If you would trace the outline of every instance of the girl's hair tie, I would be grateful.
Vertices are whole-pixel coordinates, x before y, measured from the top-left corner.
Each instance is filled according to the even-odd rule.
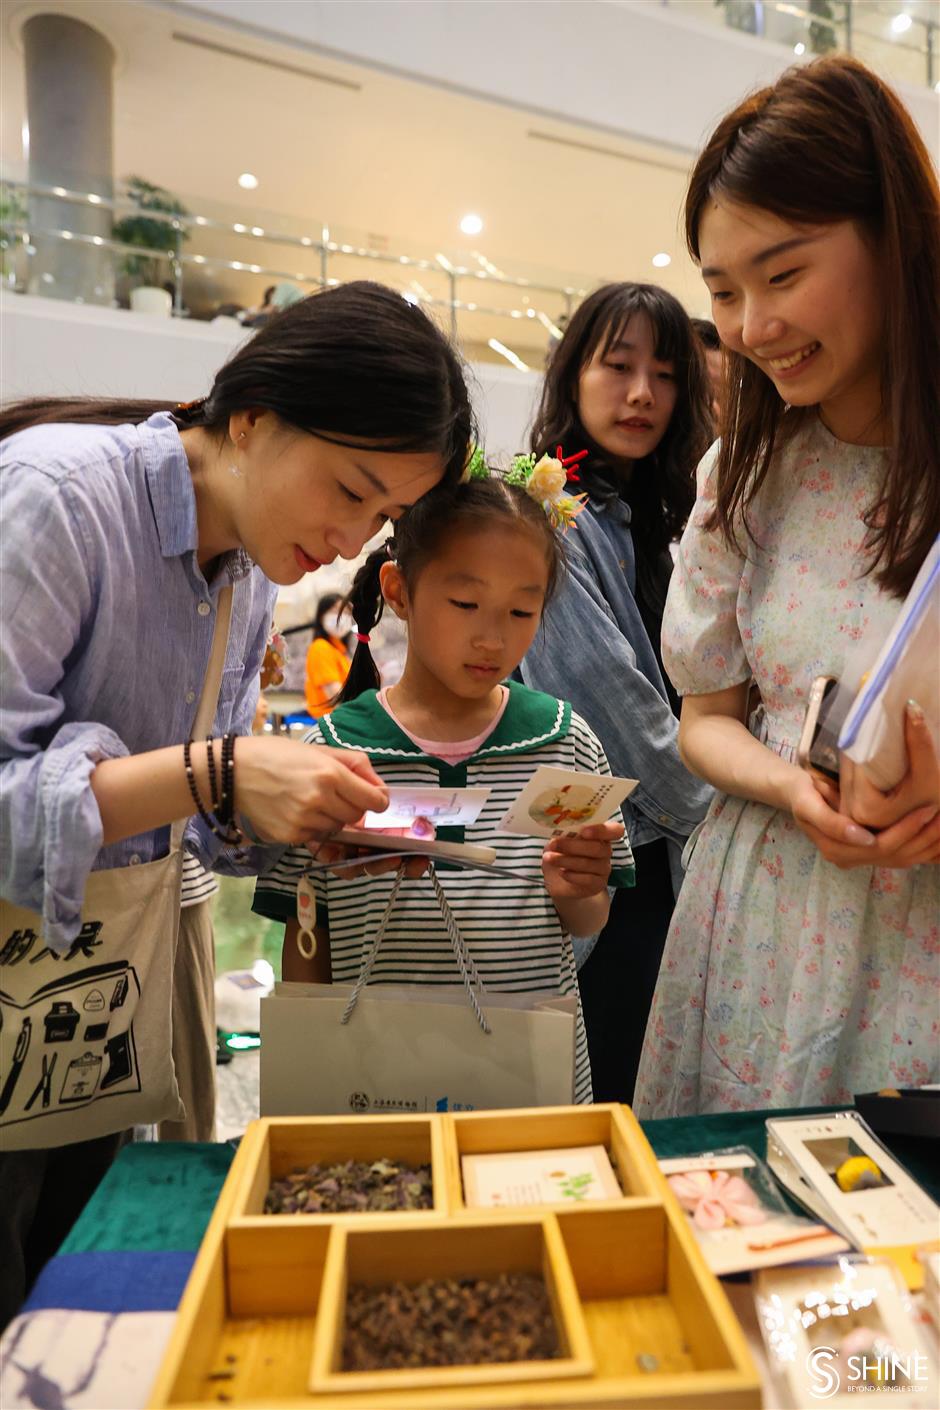
[[[194,421],[198,415],[204,415],[204,408],[208,399],[206,396],[191,401],[178,403],[174,409],[175,417],[188,421]]]
[[[355,632],[357,642],[367,644],[370,642],[370,633]]]

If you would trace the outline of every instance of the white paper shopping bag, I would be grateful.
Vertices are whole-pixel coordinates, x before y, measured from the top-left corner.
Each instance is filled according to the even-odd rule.
[[[262,1116],[343,1113],[419,1112],[571,1104],[574,1096],[576,1000],[573,996],[485,993],[485,1010],[490,1033],[483,1030],[462,986],[371,985],[363,988],[350,1022],[341,1022],[354,986],[278,983],[273,994],[261,1000],[261,1112]]]

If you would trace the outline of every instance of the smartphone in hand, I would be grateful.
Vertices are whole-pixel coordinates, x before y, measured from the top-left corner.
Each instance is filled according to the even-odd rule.
[[[827,719],[827,707],[832,706],[834,694],[838,686],[838,679],[833,676],[818,676],[814,680],[811,687],[802,730],[797,749],[797,762],[803,769],[817,773],[838,784],[839,780],[838,721]]]

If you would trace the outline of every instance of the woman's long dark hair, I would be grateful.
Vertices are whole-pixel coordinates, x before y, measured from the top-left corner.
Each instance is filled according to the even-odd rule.
[[[871,569],[884,589],[898,596],[908,591],[940,526],[940,419],[937,414],[937,370],[940,365],[940,191],[930,157],[909,114],[893,91],[859,61],[834,55],[786,71],[773,86],[756,92],[725,117],[711,135],[692,173],[685,209],[686,242],[698,261],[700,223],[707,204],[718,197],[757,207],[796,224],[825,224],[853,220],[878,252],[881,268],[880,288],[884,314],[880,386],[893,444],[879,499],[866,512]],[[770,468],[773,453],[813,411],[793,408],[783,421],[784,404],[771,381],[747,358],[727,350],[722,437],[717,466],[717,503],[713,521],[731,541]]]
[[[681,533],[695,500],[695,467],[712,439],[709,387],[702,352],[688,316],[679,301],[658,285],[619,283],[601,287],[578,307],[551,358],[530,438],[531,449],[537,454],[553,453],[559,443],[568,454],[586,448],[591,452],[581,467],[584,490],[602,503],[620,495],[630,507],[637,572],[637,603],[651,639],[657,650],[671,566],[669,544]],[[612,458],[586,434],[578,411],[579,377],[599,349],[603,357],[619,339],[628,321],[635,316],[646,316],[652,329],[657,359],[673,362],[677,386],[676,404],[668,426],[654,454],[634,466],[628,485],[620,486]]]
[[[346,703],[381,682],[366,639],[379,622],[385,606],[380,584],[381,565],[391,559],[397,564],[411,592],[421,571],[455,532],[511,524],[532,535],[544,548],[548,570],[546,604],[555,590],[565,564],[564,544],[540,504],[521,487],[508,485],[497,471],[487,479],[440,486],[419,499],[395,523],[393,536],[371,553],[357,573],[347,599],[358,629],[359,639],[348,677],[339,700]]]
[[[457,482],[464,468],[473,434],[473,419],[461,363],[453,348],[430,318],[391,289],[370,281],[355,281],[305,298],[271,319],[217,373],[208,397],[183,408],[164,401],[81,399],[32,399],[0,410],[0,439],[34,425],[67,422],[108,424],[139,423],[157,411],[169,410],[183,427],[197,425],[223,434],[233,413],[253,409],[270,410],[289,425],[333,442],[390,452],[439,452],[445,465],[444,481]]]

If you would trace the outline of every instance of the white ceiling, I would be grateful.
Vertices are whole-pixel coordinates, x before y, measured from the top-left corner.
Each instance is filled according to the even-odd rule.
[[[45,6],[8,0],[0,79],[0,157],[11,168],[21,164],[25,93],[22,52],[15,39],[24,17],[51,8],[85,20],[109,36],[118,54],[115,82],[115,175],[139,174],[180,194],[194,212],[221,202],[250,224],[272,228],[272,211],[293,219],[316,236],[325,221],[336,239],[423,256],[459,252],[475,267],[477,251],[507,273],[582,285],[609,279],[656,280],[681,298],[692,313],[707,311],[702,285],[682,246],[678,225],[689,161],[679,153],[435,88],[222,28],[162,6],[123,0],[80,0]],[[526,355],[545,346],[546,332],[533,320],[485,320],[463,319],[462,336],[474,342],[494,334]],[[297,254],[254,240],[248,255],[230,243],[231,256],[287,269],[301,268]],[[268,279],[245,275],[228,286],[228,295],[248,304]],[[488,285],[462,286],[462,297],[522,307],[520,294],[497,298]],[[460,217],[472,209],[485,218],[485,231],[472,243],[458,231]],[[346,278],[367,272],[381,278],[382,267],[345,260],[332,271]],[[557,318],[563,301],[532,292],[531,301]],[[246,170],[260,178],[257,192],[241,192],[236,177]],[[669,269],[654,269],[650,258],[661,250],[673,256]],[[443,278],[419,276],[431,293],[444,293]],[[407,288],[409,274],[395,270],[397,282]]]

